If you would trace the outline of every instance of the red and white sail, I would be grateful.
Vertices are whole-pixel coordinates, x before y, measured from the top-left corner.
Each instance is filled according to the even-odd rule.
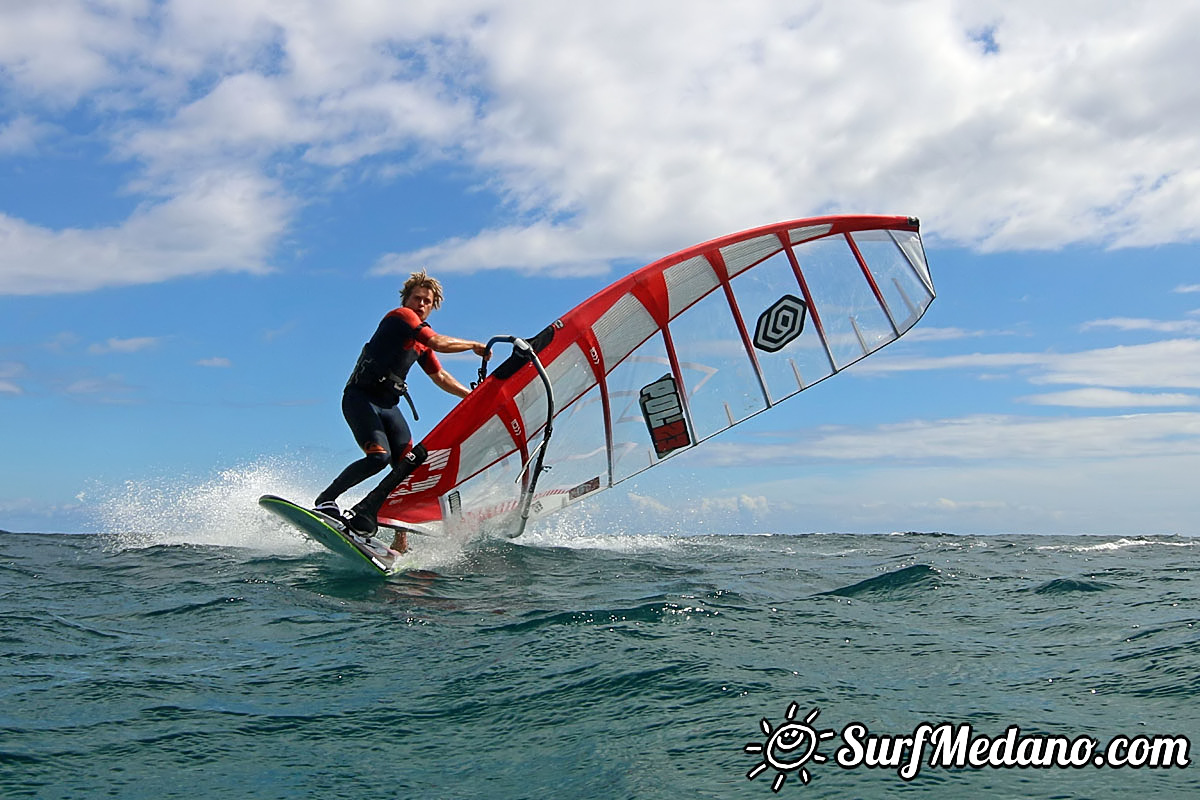
[[[715,239],[662,258],[624,277],[555,320],[539,335],[530,339],[553,387],[555,415],[544,461],[553,468],[539,477],[529,510],[532,517],[544,515],[617,484],[797,394],[894,341],[918,321],[936,296],[915,218],[883,216],[829,216],[774,224]],[[424,464],[390,496],[379,517],[392,523],[515,524],[522,493],[534,477],[529,466],[547,420],[546,390],[532,362],[513,362],[496,370],[422,440],[429,454]]]

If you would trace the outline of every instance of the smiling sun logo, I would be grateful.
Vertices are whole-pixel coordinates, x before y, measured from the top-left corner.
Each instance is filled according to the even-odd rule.
[[[772,784],[772,791],[778,793],[782,787],[789,772],[797,771],[802,783],[807,785],[811,777],[805,765],[809,762],[823,763],[829,759],[818,751],[821,742],[837,735],[835,730],[817,731],[811,726],[819,714],[819,709],[815,708],[800,722],[795,721],[799,705],[794,702],[789,705],[785,715],[786,722],[775,729],[765,717],[760,722],[760,728],[767,737],[764,743],[753,742],[745,745],[744,752],[761,755],[763,760],[746,774],[751,781],[768,768],[774,768],[777,773]]]

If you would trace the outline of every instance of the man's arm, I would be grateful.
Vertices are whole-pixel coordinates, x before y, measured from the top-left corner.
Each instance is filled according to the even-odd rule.
[[[435,352],[450,354],[464,352],[469,350],[482,357],[489,353],[486,344],[435,333],[425,340],[425,345]],[[443,367],[437,373],[429,373],[434,384],[449,393],[464,399],[471,391],[459,381]]]
[[[447,354],[459,353],[470,350],[482,358],[488,352],[485,344],[474,341],[434,333],[425,343],[428,347],[437,352]]]
[[[444,368],[443,368],[438,372],[430,375],[431,380],[439,387],[445,391],[464,399],[471,391],[466,387]]]

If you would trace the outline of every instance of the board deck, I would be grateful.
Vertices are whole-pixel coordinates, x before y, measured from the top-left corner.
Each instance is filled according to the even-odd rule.
[[[414,568],[416,564],[410,554],[398,555],[377,538],[371,537],[364,540],[346,530],[337,520],[274,495],[263,495],[259,500],[259,505],[291,524],[333,552],[341,556],[359,569],[378,575],[388,575]]]

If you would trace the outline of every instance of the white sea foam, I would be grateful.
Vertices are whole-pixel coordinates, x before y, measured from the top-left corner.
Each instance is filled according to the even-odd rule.
[[[1036,547],[1037,550],[1084,553],[1091,552],[1112,552],[1135,547],[1150,546],[1185,547],[1192,547],[1200,545],[1200,540],[1182,541],[1166,541],[1158,539],[1140,539],[1121,538],[1115,541],[1084,545],[1066,544],[1059,544]]]
[[[181,476],[144,481],[127,481],[123,486],[103,492],[96,506],[102,531],[112,537],[119,549],[137,549],[162,545],[208,545],[245,548],[284,555],[296,555],[324,549],[294,528],[258,505],[258,498],[269,493],[304,504],[312,499],[329,477],[301,458],[267,458],[221,470],[205,478]],[[417,568],[437,568],[459,561],[470,536],[410,535],[409,542]],[[358,498],[349,493],[341,502],[349,505]],[[370,484],[359,487],[364,494]],[[385,531],[380,538],[390,539]]]
[[[314,546],[299,533],[258,506],[257,501],[261,495],[270,493],[290,498],[309,498],[314,495],[313,485],[301,477],[313,471],[309,465],[281,459],[262,459],[249,464],[225,469],[205,478],[164,477],[149,481],[128,481],[121,487],[108,491],[97,506],[103,532],[111,535],[122,549],[139,548],[161,545],[195,544],[239,547],[291,554],[305,552]]]
[[[551,517],[533,522],[517,541],[525,545],[548,547],[562,547],[572,549],[592,549],[626,553],[672,550],[680,545],[679,537],[666,534],[633,534],[615,527],[608,521],[599,519],[583,506],[574,506]]]

